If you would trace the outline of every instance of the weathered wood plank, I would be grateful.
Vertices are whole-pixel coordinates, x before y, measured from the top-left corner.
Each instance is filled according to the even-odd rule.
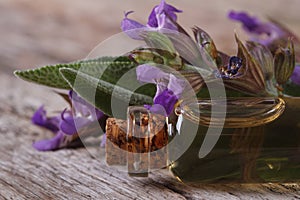
[[[51,137],[51,133],[45,131],[35,126],[31,125],[30,117],[34,110],[38,105],[46,102],[51,108],[55,108],[57,103],[62,103],[52,94],[48,90],[28,84],[7,75],[0,75],[0,102],[0,128],[0,183],[1,189],[0,194],[0,198],[9,199],[123,199],[169,199],[173,198],[180,199],[247,199],[251,198],[260,199],[300,199],[300,184],[225,184],[209,185],[205,184],[201,185],[185,185],[179,182],[167,172],[167,170],[156,171],[150,174],[149,178],[136,178],[128,177],[127,172],[121,172],[106,165],[104,157],[104,149],[100,149],[98,146],[72,150],[68,149],[51,152],[38,152],[31,147],[31,141],[47,137]],[[96,159],[91,155],[98,155]]]
[[[103,1],[55,0],[51,1],[13,0],[0,0],[0,7],[0,42],[0,171],[0,199],[173,199],[300,199],[300,184],[248,184],[186,185],[179,182],[165,170],[155,171],[147,178],[136,178],[128,177],[126,173],[107,166],[104,160],[104,150],[97,147],[91,147],[73,150],[68,149],[52,152],[38,152],[31,147],[32,141],[52,136],[51,133],[30,124],[30,118],[35,109],[45,103],[47,108],[54,111],[62,109],[67,105],[49,89],[24,82],[4,73],[11,73],[12,69],[32,67],[51,63],[72,61],[85,57],[94,46],[111,35],[120,31],[119,24],[123,16],[123,11],[133,10],[137,11],[132,17],[139,20],[146,20],[145,12],[149,13],[151,8],[156,2],[146,1],[127,0],[121,3],[117,0]],[[287,23],[296,33],[300,31],[298,9],[300,2],[295,0],[284,1],[284,10],[281,5],[283,0],[274,0],[272,4],[258,0],[246,2],[233,0],[208,4],[206,0],[192,1],[173,0],[176,6],[184,10],[184,14],[179,15],[181,24],[188,28],[197,25],[204,28],[214,37],[218,48],[235,54],[235,46],[232,32],[227,31],[239,26],[225,19],[227,11],[234,5],[236,10],[247,10],[257,14],[266,13],[270,17],[280,16],[283,23]],[[110,15],[113,9],[114,16]],[[98,156],[94,158],[91,153]],[[205,1],[205,7],[201,6]]]

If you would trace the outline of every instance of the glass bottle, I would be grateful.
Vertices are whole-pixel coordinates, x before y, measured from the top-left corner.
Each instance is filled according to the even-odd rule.
[[[233,98],[212,100],[204,99],[199,99],[195,102],[183,102],[175,108],[176,116],[166,118],[162,116],[151,113],[144,108],[135,106],[128,109],[127,127],[123,126],[123,131],[117,136],[113,136],[107,131],[108,142],[112,140],[114,144],[121,138],[126,141],[118,142],[118,146],[109,144],[107,148],[113,145],[115,149],[122,148],[117,157],[109,155],[110,149],[107,149],[107,155],[115,161],[118,156],[131,176],[147,176],[149,171],[167,166],[170,170],[180,181],[188,183],[232,183],[237,182],[242,183],[279,182],[300,182],[300,98],[289,97],[281,98],[270,98],[248,97],[246,98]]]
[[[176,110],[182,121],[176,123],[181,123],[180,136],[184,142],[184,135],[196,124],[198,128],[196,135],[192,143],[186,151],[178,158],[172,160],[172,149],[169,149],[170,167],[171,172],[180,180],[184,182],[208,182],[212,183],[221,182],[294,182],[300,181],[300,98],[287,97],[283,99],[279,98],[239,98],[227,99],[227,110],[223,128],[222,126],[218,131],[218,127],[223,125],[222,119],[219,119],[217,113],[215,118],[212,117],[211,108],[212,104],[210,100],[199,100],[195,103],[186,102],[179,106]],[[205,156],[201,155],[200,148],[208,134],[211,134],[210,138],[216,141],[212,149],[207,151]],[[220,135],[213,135],[213,131],[208,133],[208,129],[216,130],[217,133],[220,129]],[[222,100],[216,100],[214,104],[221,104]],[[176,146],[181,146],[180,139]],[[204,148],[204,152],[208,150]]]

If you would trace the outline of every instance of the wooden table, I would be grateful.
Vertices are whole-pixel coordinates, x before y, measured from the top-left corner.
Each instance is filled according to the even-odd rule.
[[[213,185],[207,184],[197,185],[185,185],[179,182],[165,170],[155,171],[147,178],[136,178],[128,177],[126,173],[118,171],[106,165],[104,159],[104,150],[97,147],[92,147],[77,149],[68,149],[51,152],[39,152],[31,147],[32,141],[53,136],[46,131],[31,124],[30,119],[33,113],[41,104],[45,104],[48,110],[60,110],[66,106],[50,89],[23,82],[12,76],[13,69],[50,63],[71,61],[84,57],[97,42],[118,31],[117,17],[110,19],[105,7],[94,7],[99,4],[95,1],[89,0],[82,4],[83,1],[56,0],[51,2],[26,0],[22,1],[10,1],[0,0],[0,20],[1,34],[5,36],[0,38],[0,114],[0,199],[173,199],[300,199],[300,184],[221,184]],[[152,6],[153,2],[133,4],[133,1],[128,1],[129,5],[124,3],[116,7],[117,11],[142,8]],[[299,30],[299,15],[290,12],[288,16],[284,15],[283,20],[290,22],[294,30]],[[192,10],[195,5],[192,1],[182,2],[176,1],[177,5]],[[220,42],[223,37],[233,38],[232,34],[212,32]],[[102,1],[103,5],[113,8],[117,1],[109,3]],[[140,11],[135,17],[145,19],[144,12]],[[188,23],[187,27],[196,20],[189,21],[187,17],[182,21]],[[188,17],[193,17],[197,12],[186,12]],[[209,12],[214,7],[208,5],[204,12]],[[99,155],[99,159],[94,159],[89,152]],[[99,17],[98,8],[103,12],[106,16]],[[274,13],[280,9],[268,9]],[[206,24],[209,29],[214,30],[213,26]],[[285,5],[290,9],[295,9],[290,5]],[[230,46],[227,51],[233,51]],[[223,42],[220,47],[225,48]],[[254,1],[254,6],[259,1]],[[296,3],[300,1],[288,1]],[[118,17],[122,18],[122,12]],[[217,15],[217,19],[223,18]]]

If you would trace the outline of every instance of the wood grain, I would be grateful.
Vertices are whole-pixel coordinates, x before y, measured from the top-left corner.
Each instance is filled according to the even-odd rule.
[[[32,141],[48,137],[52,137],[50,133],[31,124],[30,117],[39,103],[42,104],[45,99],[37,100],[36,97],[39,96],[48,99],[47,104],[50,108],[59,102],[54,94],[45,89],[28,84],[8,75],[2,74],[0,77],[0,90],[2,91],[0,95],[0,167],[0,199],[97,199],[217,199],[248,199],[252,198],[259,199],[300,199],[300,184],[244,184],[190,185],[185,185],[179,182],[166,171],[168,170],[155,171],[147,178],[133,178],[128,176],[126,172],[119,171],[115,168],[110,167],[106,165],[104,157],[105,151],[98,146],[71,150],[67,149],[51,152],[39,152],[31,147]],[[97,155],[96,158],[91,155]]]
[[[248,184],[186,185],[179,182],[166,170],[155,171],[150,174],[148,178],[138,178],[128,177],[127,173],[105,165],[104,149],[94,146],[78,149],[66,149],[53,152],[39,152],[31,147],[32,141],[52,137],[52,133],[46,131],[31,124],[30,118],[36,108],[45,103],[51,115],[67,106],[64,101],[54,94],[51,89],[26,83],[13,77],[11,72],[15,69],[25,68],[47,64],[73,61],[85,57],[94,46],[111,35],[119,32],[119,23],[123,16],[123,11],[134,10],[138,11],[131,17],[145,22],[150,9],[157,2],[129,0],[122,2],[116,0],[106,1],[55,0],[51,1],[31,0],[0,0],[0,61],[0,199],[215,199],[300,199],[300,184]],[[174,4],[186,11],[180,17],[180,22],[186,27],[197,25],[207,30],[216,40],[217,46],[224,50],[234,52],[233,33],[228,31],[236,27],[229,21],[217,23],[225,18],[228,9],[252,9],[252,12],[270,16],[280,15],[283,23],[287,23],[295,32],[299,32],[299,10],[300,0],[274,0],[272,4],[266,1],[266,6],[259,6],[262,2],[258,0],[246,2],[237,0],[223,1],[227,3],[216,1],[202,6],[204,1],[182,1],[176,0]],[[112,16],[111,9],[117,14]]]

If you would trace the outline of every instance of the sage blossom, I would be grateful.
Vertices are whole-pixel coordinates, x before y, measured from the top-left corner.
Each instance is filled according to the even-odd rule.
[[[121,25],[122,31],[126,33],[131,38],[140,40],[143,39],[140,35],[141,31],[158,31],[162,29],[178,30],[177,29],[177,25],[173,22],[176,22],[177,18],[176,12],[177,13],[183,12],[180,10],[171,5],[167,4],[164,0],[162,0],[159,5],[155,6],[151,12],[148,18],[148,21],[146,25],[144,25],[134,20],[128,18],[129,13],[130,14],[134,12],[132,11],[126,12],[125,14],[125,18],[122,20]]]
[[[45,108],[44,110],[44,106],[41,106],[34,114],[32,117],[32,123],[36,124],[37,125],[45,128],[53,132],[57,132],[59,130],[58,125],[59,127],[59,117],[47,117],[47,114]]]
[[[271,22],[263,22],[258,19],[258,18],[250,16],[245,12],[239,12],[231,11],[228,15],[229,19],[235,20],[241,22],[243,26],[242,26],[245,31],[251,36],[250,40],[254,41],[267,46],[271,45],[274,42],[279,40],[280,39],[285,38],[285,40],[288,36],[288,34],[283,28],[276,24]]]
[[[66,135],[67,136],[76,134],[82,128],[91,124],[96,121],[106,120],[106,117],[103,112],[95,108],[90,104],[77,95],[72,89],[69,93],[69,98],[72,103],[72,109],[70,110],[66,109],[61,112],[58,116],[52,117],[47,117],[46,111],[42,105],[34,114],[32,118],[32,122],[37,125],[45,128],[53,132],[54,136],[53,138],[39,141],[33,143],[33,147],[38,150],[43,151],[54,150],[60,148],[64,145]]]
[[[186,85],[185,81],[179,78],[172,74],[167,73],[156,67],[148,64],[144,64],[137,67],[136,71],[137,75],[137,78],[140,82],[156,84],[156,89],[157,87],[156,93],[153,100],[153,105],[145,105],[145,107],[154,113],[160,114],[165,116],[169,116],[173,110],[175,105],[178,101],[182,94],[184,90]]]

